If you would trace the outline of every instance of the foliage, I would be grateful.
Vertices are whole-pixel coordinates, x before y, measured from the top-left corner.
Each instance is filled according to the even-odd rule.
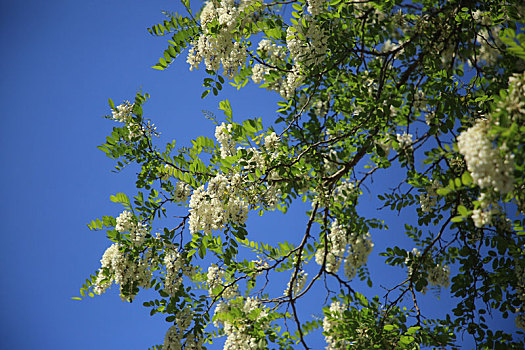
[[[225,349],[309,348],[309,338],[322,331],[329,349],[382,349],[457,348],[465,332],[471,335],[478,348],[495,349],[524,348],[522,331],[489,328],[490,319],[514,317],[518,328],[525,329],[525,167],[525,36],[522,32],[525,8],[520,1],[399,1],[296,0],[267,2],[260,0],[209,0],[202,5],[182,0],[188,14],[166,13],[167,19],[149,29],[154,36],[168,36],[168,47],[154,68],[164,70],[183,53],[192,69],[206,68],[202,97],[219,94],[226,82],[240,89],[251,81],[281,97],[275,120],[257,118],[236,122],[228,99],[220,103],[225,122],[216,122],[215,138],[198,136],[189,147],[176,148],[174,140],[163,148],[156,144],[156,129],[142,114],[148,94],[138,93],[133,103],[114,104],[110,99],[111,118],[121,123],[99,148],[116,161],[118,171],[131,162],[139,165],[134,198],[119,193],[110,198],[126,209],[116,218],[107,215],[90,223],[90,229],[106,229],[112,245],[103,256],[101,268],[82,287],[81,294],[101,294],[113,283],[119,284],[122,300],[132,300],[141,289],[150,288],[158,293],[157,299],[143,303],[154,314],[163,314],[171,325],[161,349],[200,348],[225,335]],[[275,245],[252,233],[246,222],[249,213],[278,210],[284,213],[299,199],[309,204],[302,232],[294,232]],[[365,265],[379,231],[407,236],[379,254],[400,279],[380,296],[370,296],[366,288],[376,282]],[[419,303],[428,290],[449,290],[456,305],[442,319],[426,313]],[[416,218],[406,223],[404,234],[389,228],[381,217],[387,210]],[[309,319],[299,311],[310,293],[321,293],[317,315]],[[364,212],[360,204],[369,190],[383,202],[382,212]],[[383,173],[389,174],[392,188],[384,190],[372,181]],[[284,274],[289,282],[285,288],[279,284]]]

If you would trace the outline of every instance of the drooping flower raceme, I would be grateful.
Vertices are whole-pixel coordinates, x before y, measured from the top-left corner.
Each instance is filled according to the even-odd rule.
[[[208,289],[209,297],[214,298],[220,293],[220,296],[226,299],[231,299],[238,295],[238,285],[234,284],[226,286],[223,279],[226,277],[226,273],[222,270],[216,265],[211,265],[208,269],[206,282]]]
[[[183,282],[183,271],[187,270],[185,262],[181,255],[177,251],[173,249],[168,249],[163,260],[164,264],[166,267],[166,274],[164,282],[164,288],[167,293],[171,295],[175,295],[178,290]]]
[[[126,123],[129,122],[133,108],[133,105],[131,104],[127,101],[124,102],[124,103],[118,106],[117,105],[113,111],[112,109],[112,118],[117,121],[122,123]]]
[[[244,200],[239,197],[241,193],[241,189],[232,182],[225,176],[219,173],[209,181],[207,189],[202,186],[193,192],[189,204],[190,209],[189,228],[191,233],[202,231],[209,233],[224,228],[227,223],[241,224],[246,221],[249,209],[249,205]]]
[[[448,265],[444,265],[430,260],[431,258],[427,256],[425,257],[425,261],[422,260],[421,253],[417,248],[413,248],[412,253],[405,259],[405,263],[407,267],[408,271],[408,276],[411,278],[417,271],[414,269],[421,270],[425,269],[428,275],[428,281],[431,286],[434,286],[447,288],[450,284],[450,270]],[[421,291],[426,294],[426,288]]]
[[[430,212],[432,208],[433,207],[437,204],[438,196],[436,191],[440,188],[440,184],[438,180],[434,180],[431,185],[426,187],[425,190],[426,192],[422,193],[419,198],[420,202],[421,210],[426,213]]]
[[[293,286],[294,287],[291,287],[292,279],[289,281],[287,287],[284,292],[284,296],[288,296],[290,293],[290,289],[292,289],[291,292],[292,296],[296,296],[297,295],[302,291],[306,284],[308,274],[305,271],[301,270],[297,275],[294,281]],[[292,277],[293,279],[293,275],[292,273]]]
[[[268,318],[268,312],[266,308],[262,306],[259,300],[251,297],[244,299],[240,297],[227,303],[222,302],[218,304],[215,310],[214,321],[214,325],[218,328],[221,324],[227,337],[223,350],[254,350],[259,349],[259,341],[262,333],[270,327],[270,321]],[[233,307],[239,310],[240,316],[235,318],[229,317],[224,317],[224,314],[229,312]]]
[[[152,273],[147,259],[134,258],[131,254],[123,252],[121,244],[115,243],[107,249],[101,260],[101,267],[98,271],[94,289],[95,294],[102,294],[113,282],[120,285],[121,297],[124,300],[132,300],[135,295],[135,289],[140,287],[149,289]]]
[[[141,223],[135,220],[132,213],[128,211],[123,211],[116,220],[117,223],[115,228],[118,232],[122,233],[129,232],[131,240],[135,246],[140,246],[144,242],[147,232],[147,228]]]
[[[232,129],[233,125],[231,124],[222,123],[222,124],[216,127],[215,132],[215,136],[220,145],[221,155],[222,159],[232,155],[235,151],[235,143],[232,139]]]
[[[169,329],[165,336],[164,343],[162,349],[165,350],[180,350],[184,349],[191,350],[197,350],[206,349],[203,347],[204,339],[200,338],[196,338],[192,332],[187,332],[192,322],[193,314],[189,308],[185,308],[176,314],[176,324]]]
[[[501,150],[493,146],[493,140],[489,135],[490,124],[488,120],[478,120],[474,126],[464,131],[457,137],[459,152],[464,156],[467,167],[475,183],[482,189],[490,189],[503,194],[510,192],[513,188],[513,179],[512,175],[513,167],[513,154],[506,154],[502,157],[500,153]]]
[[[202,34],[192,43],[193,47],[189,50],[187,61],[190,65],[190,69],[199,68],[199,64],[204,60],[207,70],[218,71],[222,63],[224,75],[232,78],[242,65],[246,62],[247,56],[247,50],[243,43],[235,40],[233,33],[237,23],[244,27],[251,21],[251,16],[247,15],[263,3],[261,0],[242,0],[238,3],[233,0],[224,0],[220,1],[212,0],[207,0],[200,16]],[[219,25],[213,30],[210,29],[215,24]]]
[[[346,250],[347,242],[347,230],[334,219],[329,233],[327,236],[328,244],[328,248],[327,250],[323,244],[318,248],[315,257],[316,264],[323,265],[325,262],[325,270],[330,273],[336,273],[339,269],[342,258]]]
[[[412,150],[412,135],[405,132],[406,133],[400,134],[396,134],[397,140],[401,149],[407,151],[407,150],[410,151]]]
[[[338,301],[333,301],[328,312],[325,312],[325,316],[323,320],[323,331],[327,345],[325,349],[328,350],[346,350],[350,344],[347,341],[339,339],[338,338],[335,331],[340,323],[343,322],[343,313],[346,309],[346,306],[342,303]]]
[[[357,271],[361,266],[365,265],[372,250],[374,244],[372,243],[370,234],[368,233],[364,235],[359,235],[356,237],[351,237],[349,244],[347,255],[344,261],[345,274],[349,280],[356,276]]]

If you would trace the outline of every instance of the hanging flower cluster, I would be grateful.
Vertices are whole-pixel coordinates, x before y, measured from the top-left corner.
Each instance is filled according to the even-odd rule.
[[[164,290],[173,297],[182,285],[183,281],[183,276],[191,277],[194,272],[194,268],[188,265],[186,261],[182,255],[176,250],[172,248],[166,248],[165,255],[163,261],[164,265],[166,268],[166,273],[164,283]]]
[[[339,224],[335,219],[332,223],[331,229],[327,237],[329,244],[326,253],[324,247],[320,246],[316,253],[315,258],[317,264],[321,265],[325,262],[325,270],[330,273],[336,273],[339,269],[343,256],[347,253],[345,260],[344,258],[345,273],[348,279],[352,279],[356,274],[359,267],[365,265],[372,250],[373,244],[369,233],[363,234],[354,234],[348,235],[347,229],[343,226]]]
[[[432,208],[433,207],[437,204],[438,198],[437,191],[441,186],[438,180],[434,180],[431,185],[426,187],[425,190],[426,192],[422,193],[419,197],[421,210],[426,213],[430,212]]]
[[[358,235],[354,237],[351,237],[349,244],[347,255],[344,261],[344,265],[345,273],[348,279],[354,278],[358,270],[361,266],[365,265],[371,252],[374,245],[371,240],[371,236],[368,232],[364,235]]]
[[[517,295],[521,302],[521,306],[517,308],[516,312],[517,314],[515,319],[515,323],[518,328],[525,330],[525,269],[522,264],[516,263],[514,273],[516,277],[517,285]],[[525,245],[522,248],[522,256],[525,256]]]
[[[447,288],[450,284],[450,270],[448,265],[444,265],[430,260],[428,256],[424,262],[421,257],[421,252],[417,248],[413,248],[412,252],[405,260],[405,264],[408,270],[408,276],[410,277],[417,272],[413,269],[416,267],[420,270],[425,270],[428,275],[428,281],[431,286],[434,286]],[[427,289],[426,288],[421,292],[426,293]]]
[[[326,271],[330,273],[336,273],[339,269],[342,258],[345,252],[348,241],[347,236],[347,231],[344,226],[339,224],[337,220],[333,220],[330,231],[327,236],[328,244],[328,250],[324,245],[320,245],[316,252],[315,259],[316,263],[322,266],[324,262]]]
[[[242,185],[240,176],[233,176],[231,181],[225,176],[219,173],[209,181],[207,189],[201,186],[193,192],[189,204],[189,228],[191,233],[195,233],[201,231],[208,233],[224,228],[228,223],[242,224],[246,221],[249,210],[249,205],[239,197],[242,191]]]
[[[214,326],[219,327],[222,325],[227,338],[223,348],[225,350],[255,350],[260,348],[259,341],[261,338],[261,334],[270,328],[270,322],[267,309],[262,305],[258,299],[249,297],[245,299],[240,297],[227,303],[222,302],[217,305],[214,316]],[[240,314],[239,317],[234,318],[228,317],[224,317],[232,308],[236,308]]]
[[[243,0],[239,2],[232,0],[208,0],[205,5],[200,15],[200,22],[202,33],[192,44],[193,46],[190,50],[187,57],[187,61],[190,65],[190,70],[198,69],[200,63],[204,60],[207,70],[218,71],[222,64],[224,75],[232,78],[242,65],[246,62],[247,54],[247,50],[243,43],[235,40],[235,34],[236,26],[240,24],[241,28],[247,25],[251,21],[251,17],[247,13],[251,12],[263,3],[261,0]]]
[[[501,155],[503,150],[493,147],[493,139],[489,136],[490,122],[485,119],[477,120],[474,126],[464,131],[457,137],[459,152],[464,156],[467,167],[474,181],[480,188],[490,190],[504,194],[512,191],[514,181],[512,173],[514,167],[512,154]]]
[[[121,233],[129,232],[130,238],[134,245],[138,246],[142,245],[148,232],[147,228],[140,222],[135,219],[130,211],[123,211],[116,220],[116,225],[115,229]]]
[[[525,72],[523,73],[516,73],[509,77],[509,84],[508,93],[503,99],[499,100],[495,110],[496,114],[497,113],[503,112],[508,114],[513,122],[525,122]]]
[[[169,328],[168,332],[166,333],[162,350],[180,350],[185,349],[197,350],[206,349],[203,345],[205,339],[199,338],[195,338],[193,332],[187,332],[192,322],[193,314],[189,308],[185,308],[177,314],[175,325]]]
[[[147,257],[145,259],[135,258],[130,254],[123,251],[123,246],[117,243],[115,243],[107,249],[101,260],[101,267],[98,272],[94,288],[94,292],[99,295],[105,292],[108,287],[110,287],[113,282],[120,285],[121,299],[131,301],[140,287],[149,289],[152,273],[150,269],[150,264]]]
[[[236,284],[226,287],[223,279],[228,276],[225,272],[216,265],[211,265],[208,269],[206,282],[210,299],[213,298],[220,293],[220,297],[227,299],[231,299],[238,295],[238,287]]]
[[[412,139],[412,135],[405,132],[406,133],[400,134],[396,134],[397,141],[399,144],[400,149],[404,151],[412,151],[412,144],[413,140]]]
[[[292,296],[295,296],[299,294],[304,288],[305,287],[308,275],[305,271],[301,270],[297,275],[293,283],[293,287],[291,287],[292,279],[289,281],[287,287],[284,292],[284,296],[289,296],[290,292],[290,289],[292,289],[291,292]],[[293,275],[292,273],[292,277],[293,279]]]
[[[120,105],[115,107],[116,108],[112,110],[112,118],[116,121],[123,123],[125,123],[129,122],[131,118],[131,114],[133,110],[133,105],[128,102],[130,101],[124,101],[124,103]]]
[[[327,343],[326,350],[346,350],[350,345],[348,341],[343,340],[339,339],[335,336],[337,328],[342,321],[344,311],[347,309],[346,305],[338,301],[331,302],[331,304],[328,312],[325,312],[325,316],[322,324],[326,342]]]

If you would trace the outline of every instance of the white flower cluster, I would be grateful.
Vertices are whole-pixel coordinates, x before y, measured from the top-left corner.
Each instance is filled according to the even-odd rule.
[[[173,199],[175,202],[182,203],[186,201],[191,194],[191,188],[189,184],[180,181],[176,183],[175,190],[173,195]]]
[[[192,322],[193,315],[189,308],[185,308],[176,315],[176,325],[170,327],[165,336],[164,343],[162,349],[165,350],[180,350],[184,349],[189,350],[197,350],[206,349],[203,345],[204,341],[202,338],[196,339],[193,332],[186,332]],[[184,340],[184,334],[187,333],[185,336],[185,343]]]
[[[291,285],[292,279],[289,280],[287,287],[284,292],[284,296],[289,296],[290,292],[290,288],[291,289],[292,297],[298,295],[304,288],[305,287],[308,275],[305,271],[301,270],[297,275],[295,279],[293,284],[293,288],[291,288]],[[292,277],[293,279],[293,275],[292,273]]]
[[[488,120],[478,120],[475,125],[461,133],[457,138],[457,143],[459,151],[464,157],[468,169],[475,183],[482,189],[492,190],[504,194],[512,191],[514,184],[512,174],[514,166],[513,161],[514,156],[511,154],[506,154],[502,157],[500,153],[503,150],[493,147],[493,139],[489,136],[490,124]]]
[[[112,119],[125,124],[129,132],[129,139],[130,141],[137,137],[141,136],[147,133],[150,133],[154,135],[158,135],[156,132],[156,127],[149,120],[144,127],[139,123],[136,122],[132,117],[132,113],[134,105],[130,104],[128,101],[124,101],[124,103],[120,105],[115,107],[112,111]]]
[[[426,264],[421,260],[421,252],[417,248],[413,248],[412,253],[412,257],[409,255],[405,260],[405,264],[408,270],[408,276],[412,278],[416,264],[420,264],[417,268],[421,269],[427,265],[432,266],[428,269],[426,271],[428,275],[428,281],[430,285],[435,286],[440,286],[446,288],[450,285],[450,270],[448,265],[437,264],[433,262]],[[421,291],[426,294],[426,288]]]
[[[336,219],[332,223],[330,231],[326,238],[328,241],[328,249],[325,249],[325,245],[323,244],[319,246],[315,256],[316,263],[322,266],[325,262],[325,270],[330,273],[336,273],[339,269],[342,258],[345,252],[348,241],[347,238],[347,231],[344,226],[340,225]],[[326,255],[326,261],[324,260]]]
[[[116,225],[115,229],[121,233],[129,232],[130,236],[130,240],[134,243],[135,246],[139,246],[143,244],[147,233],[147,228],[141,223],[135,220],[132,213],[128,211],[123,211],[116,220]]]
[[[164,289],[168,294],[172,296],[176,294],[183,282],[183,275],[189,275],[191,272],[191,268],[187,267],[184,259],[176,250],[172,249],[167,249],[163,261],[166,268],[166,274],[164,282]]]
[[[356,274],[358,269],[366,263],[373,247],[370,234],[368,233],[360,235],[356,234],[352,234],[348,236],[347,231],[344,226],[340,225],[337,220],[333,221],[330,232],[327,237],[329,242],[325,266],[326,271],[330,273],[336,273],[339,269],[341,261],[347,251],[347,255],[344,261],[345,273],[348,279],[352,279]],[[325,251],[324,246],[320,246],[316,252],[315,259],[317,264],[322,265],[325,257]]]
[[[358,193],[358,189],[356,189],[354,183],[349,181],[343,181],[335,188],[334,193],[334,199],[339,202],[347,205],[352,202],[356,200]]]
[[[294,27],[288,27],[286,35],[286,42],[288,49],[290,52],[290,57],[298,66],[305,66],[318,65],[323,63],[328,49],[327,46],[327,38],[320,27],[315,22],[312,17],[307,16],[305,19],[308,26]],[[302,40],[299,35],[299,33],[303,35],[306,40]]]
[[[270,67],[273,66],[282,65],[286,63],[286,48],[283,46],[278,46],[272,43],[267,39],[262,39],[259,43],[257,51],[261,60],[268,61],[266,64],[256,63],[252,68],[252,80],[257,84],[261,83],[272,70]],[[300,74],[300,70],[298,66],[294,65],[291,70],[284,77],[274,80],[266,82],[268,90],[272,90],[277,92],[284,98],[288,98],[292,96],[294,92],[300,85],[304,77]]]
[[[119,122],[125,123],[129,122],[131,118],[131,114],[134,106],[127,101],[124,102],[124,103],[118,106],[113,110],[112,111],[112,118],[115,120]]]
[[[387,137],[386,138],[376,139],[375,142],[377,145],[381,147],[385,154],[385,157],[389,157],[388,156],[392,149],[392,144],[391,140]]]
[[[258,45],[257,51],[261,60],[268,60],[270,65],[282,64],[285,62],[286,54],[286,48],[283,46],[278,46],[267,39],[262,39]],[[261,83],[266,75],[270,72],[270,66],[258,63],[252,67],[252,80],[257,84]],[[279,91],[279,89],[275,88],[278,84],[271,89]]]
[[[335,336],[338,325],[341,321],[343,314],[346,309],[345,305],[338,301],[334,301],[330,306],[329,312],[325,314],[323,321],[323,331],[327,345],[325,348],[327,350],[347,350],[350,344],[347,341],[338,339],[337,336]]]
[[[512,121],[519,123],[525,123],[525,72],[520,74],[513,74],[509,79],[509,87],[507,96],[503,99],[499,101],[496,108],[496,112],[505,111],[503,112],[508,113]]]
[[[121,244],[115,243],[105,251],[101,260],[101,267],[98,271],[94,289],[95,294],[99,295],[105,292],[106,290],[113,282],[120,285],[121,298],[124,300],[132,300],[134,297],[133,291],[134,287],[138,287],[149,288],[152,274],[147,261],[140,259],[136,260],[121,250]],[[130,289],[125,289],[127,287]]]
[[[407,150],[411,151],[412,149],[412,141],[413,143],[412,135],[405,132],[406,133],[400,134],[396,134],[397,142],[399,143],[399,147],[403,150]]]
[[[439,182],[438,180],[434,180],[431,185],[426,187],[426,193],[422,193],[419,197],[420,202],[421,210],[426,213],[430,212],[433,206],[434,207],[437,203],[438,198],[436,190],[441,187]]]
[[[273,151],[277,148],[281,141],[279,137],[275,132],[273,132],[264,137],[264,144],[265,148],[269,151]]]
[[[227,124],[223,122],[222,124],[216,127],[215,132],[215,137],[220,144],[221,156],[223,158],[230,156],[235,152],[235,143],[232,139],[231,135],[233,126],[232,124]]]
[[[249,210],[249,204],[239,197],[242,189],[242,183],[239,175],[232,177],[231,181],[225,176],[219,173],[209,181],[207,189],[204,189],[204,185],[195,190],[192,195],[189,202],[189,228],[191,233],[195,233],[202,230],[206,233],[222,229],[226,224],[231,223],[241,224],[246,221]]]
[[[325,1],[326,0],[309,0],[307,1],[308,5],[307,10],[312,16],[316,16],[322,12],[324,7]]]
[[[208,289],[209,297],[213,298],[218,294],[216,289],[220,289],[222,292],[221,297],[226,298],[224,299],[229,299],[233,298],[238,295],[237,285],[233,285],[227,288],[222,288],[226,286],[223,281],[225,275],[224,271],[219,268],[219,267],[215,265],[211,265],[208,269],[207,276],[207,282],[206,282]]]
[[[241,15],[244,13],[252,11],[257,7],[257,4],[262,4],[262,0],[242,0],[239,2],[232,0],[208,0],[205,5],[201,13],[200,18],[202,33],[197,40],[193,42],[193,46],[188,53],[187,61],[190,65],[190,70],[198,69],[203,59],[208,70],[218,71],[222,63],[224,75],[232,78],[242,65],[246,62],[247,52],[243,44],[235,40],[234,34],[237,24],[241,24],[241,27],[245,26],[251,20],[249,16]],[[217,24],[219,29],[217,33],[212,33],[211,27]]]
[[[501,54],[502,50],[501,48],[506,47],[499,38],[499,33],[501,29],[501,26],[494,26],[489,29],[485,28],[481,28],[478,33],[476,38],[479,45],[479,54],[478,56],[480,60],[485,61],[489,65],[493,65]]]
[[[481,228],[486,225],[489,225],[492,221],[492,217],[496,212],[488,203],[481,201],[481,207],[474,209],[472,213],[472,219],[476,227]]]
[[[515,323],[516,327],[522,330],[525,330],[525,313],[521,313],[517,315],[516,315],[515,319]]]
[[[357,271],[361,266],[365,265],[372,250],[374,245],[371,240],[371,236],[368,232],[367,234],[358,236],[353,238],[350,242],[347,255],[344,262],[345,274],[349,280],[356,276]]]
[[[265,307],[261,305],[260,300],[250,297],[245,299],[241,309],[243,316],[234,318],[223,318],[221,314],[228,313],[233,304],[219,303],[215,309],[214,324],[218,328],[221,324],[227,337],[223,349],[226,350],[254,350],[259,349],[258,343],[260,338],[258,333],[266,331],[270,326],[270,322],[267,317],[268,313]]]

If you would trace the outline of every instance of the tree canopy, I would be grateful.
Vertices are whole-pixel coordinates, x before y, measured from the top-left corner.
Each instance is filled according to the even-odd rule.
[[[105,117],[119,123],[99,148],[116,161],[117,171],[129,164],[137,164],[136,193],[111,195],[111,200],[124,206],[118,217],[107,215],[88,224],[91,229],[105,229],[111,245],[102,257],[100,268],[82,285],[81,296],[100,294],[116,283],[123,301],[132,301],[142,289],[156,290],[156,298],[143,304],[154,314],[163,314],[169,324],[163,344],[152,347],[165,350],[214,348],[218,338],[225,338],[224,349],[312,349],[309,339],[322,332],[327,349],[408,349],[461,347],[465,335],[471,337],[476,347],[487,349],[524,349],[525,311],[525,34],[521,33],[525,19],[525,5],[519,0],[500,1],[302,0],[212,0],[192,4],[184,0],[185,14],[164,12],[166,19],[148,29],[152,35],[167,37],[167,48],[153,68],[164,71],[175,59],[185,59],[190,68],[205,71],[202,96],[219,95],[225,83],[241,89],[250,83],[261,86],[260,94],[278,94],[276,116],[234,117],[229,100],[220,101],[221,117],[207,111],[206,116],[216,126],[214,135],[202,135],[180,149],[174,142],[160,146],[155,127],[145,111],[148,94],[139,91],[132,102],[110,103],[111,114]],[[249,215],[265,221],[270,210],[285,213],[297,202],[306,202],[304,219],[278,242],[269,242],[246,223]],[[437,300],[442,289],[452,295],[454,306],[443,317],[430,314],[421,306],[421,298],[431,297]],[[399,280],[387,286],[367,270],[369,254],[378,255]],[[407,217],[403,230],[393,229],[384,218],[387,212]],[[516,329],[494,329],[491,319],[514,318]],[[385,250],[372,249],[380,231],[393,237]],[[364,210],[363,204],[371,194],[383,203],[378,210]],[[390,186],[378,186],[373,180],[385,173]],[[374,296],[370,291],[379,284],[384,292]]]

